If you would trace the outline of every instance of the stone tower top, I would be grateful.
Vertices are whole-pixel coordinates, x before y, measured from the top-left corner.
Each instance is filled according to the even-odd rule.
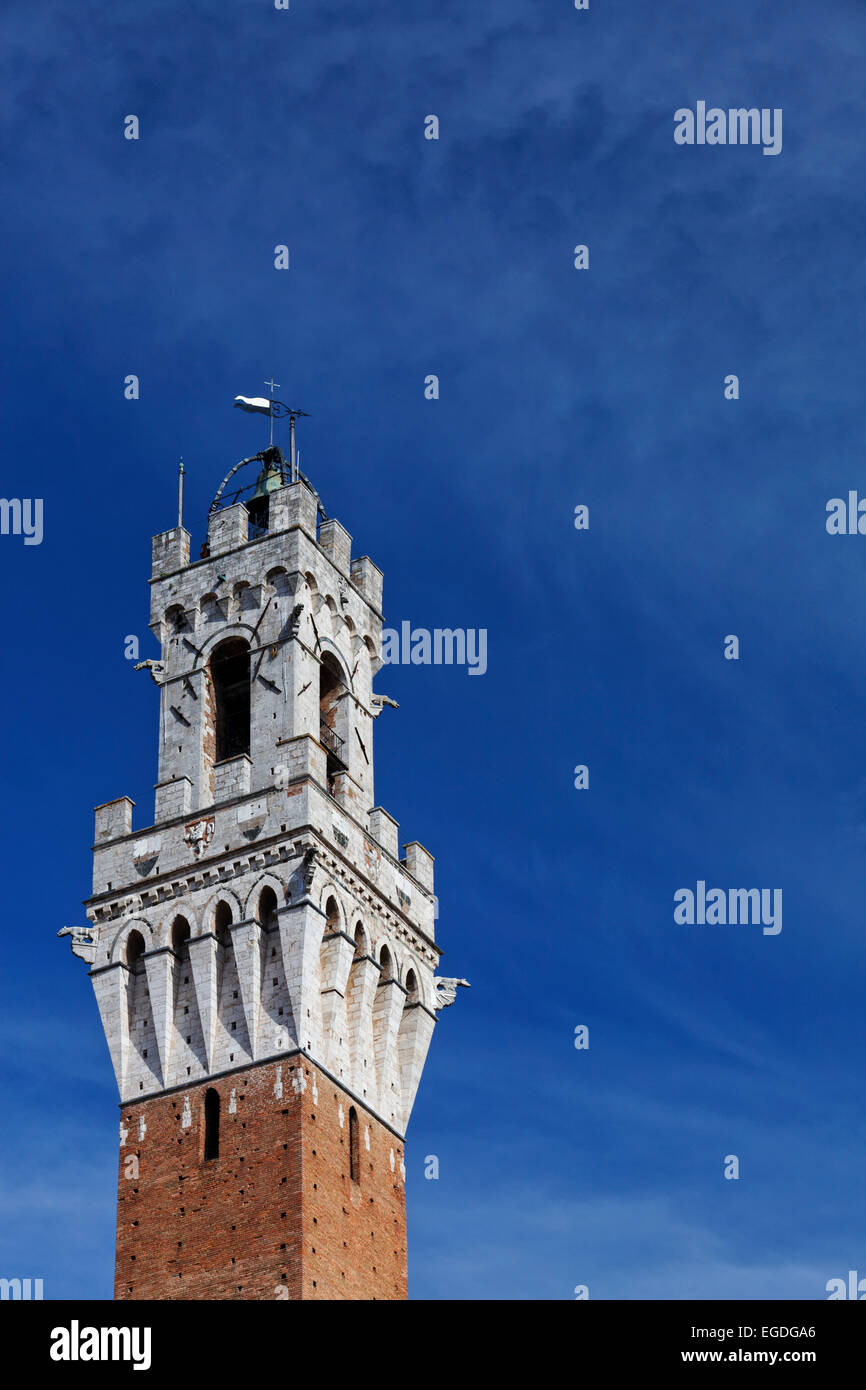
[[[396,820],[374,801],[373,724],[384,706],[372,683],[381,663],[382,573],[367,556],[352,560],[350,534],[337,520],[327,519],[313,487],[301,474],[286,482],[278,449],[256,456],[261,466],[254,498],[212,507],[201,558],[190,561],[190,534],[180,525],[153,538],[150,626],[160,645],[160,658],[144,663],[159,688],[158,769],[153,823],[133,830],[131,800],[125,796],[96,809],[93,894],[86,906],[92,929],[73,936],[73,950],[88,960],[123,1102],[137,1100],[272,1059],[304,1052],[399,1135],[405,1131],[438,1010],[454,998],[434,977],[436,961],[433,858],[416,839],[406,844],[401,858]]]
[[[212,507],[202,558],[190,564],[188,531],[179,526],[154,538],[150,626],[162,648],[160,663],[150,669],[163,690],[155,822],[221,802],[227,790],[236,795],[272,786],[293,740],[306,736],[323,745],[326,757],[325,780],[332,795],[368,827],[373,798],[372,721],[379,712],[372,695],[372,679],[380,665],[382,574],[367,556],[351,561],[351,536],[338,521],[325,519],[321,504],[307,479],[282,484],[280,450],[270,449],[257,457],[263,464],[252,501]]]

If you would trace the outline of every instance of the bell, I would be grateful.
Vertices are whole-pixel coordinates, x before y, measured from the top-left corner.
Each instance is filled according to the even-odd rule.
[[[283,486],[283,477],[280,469],[276,463],[269,462],[264,464],[258,477],[255,490],[251,499],[252,503],[267,498],[269,493]]]
[[[251,535],[264,535],[268,530],[269,494],[283,486],[284,480],[279,458],[275,450],[270,457],[265,458],[254,492],[247,505],[251,526]]]

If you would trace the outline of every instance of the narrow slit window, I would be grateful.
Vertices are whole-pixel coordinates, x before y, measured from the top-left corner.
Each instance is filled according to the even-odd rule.
[[[204,1106],[205,1133],[204,1142],[204,1161],[219,1158],[220,1099],[218,1092],[211,1088],[206,1091]]]
[[[360,1165],[358,1119],[357,1113],[354,1107],[351,1107],[349,1113],[349,1143],[350,1177],[353,1182],[360,1182]]]

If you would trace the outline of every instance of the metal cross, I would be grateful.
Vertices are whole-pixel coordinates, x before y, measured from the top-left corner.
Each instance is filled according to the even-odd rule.
[[[274,398],[274,390],[280,387],[281,384],[275,382],[272,375],[271,380],[265,380],[264,384],[268,385],[270,389],[270,398],[272,402]],[[270,411],[270,426],[269,447],[273,447],[273,413]]]

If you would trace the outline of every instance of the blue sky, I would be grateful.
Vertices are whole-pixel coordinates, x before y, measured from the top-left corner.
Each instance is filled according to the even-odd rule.
[[[44,1277],[46,1297],[111,1296],[117,1120],[115,1085],[85,970],[54,933],[83,916],[94,805],[129,793],[141,827],[152,819],[157,713],[155,688],[123,658],[127,633],[156,655],[147,627],[150,536],[174,522],[177,456],[187,463],[187,518],[198,546],[210,498],[228,467],[263,443],[262,424],[229,408],[273,372],[286,399],[305,408],[300,459],[327,506],[384,571],[387,622],[488,629],[487,675],[436,667],[386,668],[377,686],[401,703],[377,723],[377,799],[436,856],[443,972],[472,980],[436,1031],[407,1140],[410,1286],[414,1298],[568,1299],[584,1283],[593,1298],[822,1298],[827,1279],[865,1268],[863,942],[866,657],[859,621],[866,538],[826,535],[826,500],[866,486],[863,457],[865,11],[855,3],[600,3],[396,4],[149,3],[15,4],[2,13],[3,495],[44,498],[44,543],[0,536],[7,619],[4,670],[3,1117],[0,1145],[0,1274]],[[783,109],[784,150],[675,146],[673,111],[697,103]],[[675,925],[672,894],[697,882],[784,890],[784,930]],[[574,244],[590,246],[590,270],[573,270]],[[140,376],[141,400],[123,400],[125,374]],[[273,247],[290,246],[291,270],[273,269]],[[722,659],[727,633],[740,636],[740,661]],[[575,764],[590,765],[590,790],[573,789]],[[740,400],[723,399],[724,376],[739,375]],[[574,1050],[575,1025],[590,1026],[590,1050]],[[122,139],[128,113],[139,115],[141,139]],[[590,506],[589,531],[572,526],[577,503]],[[740,1181],[721,1177],[730,1153],[740,1156]],[[440,400],[423,399],[427,374],[440,376]],[[440,1180],[424,1180],[424,1155],[437,1154]],[[440,117],[439,141],[422,138],[427,114]]]

